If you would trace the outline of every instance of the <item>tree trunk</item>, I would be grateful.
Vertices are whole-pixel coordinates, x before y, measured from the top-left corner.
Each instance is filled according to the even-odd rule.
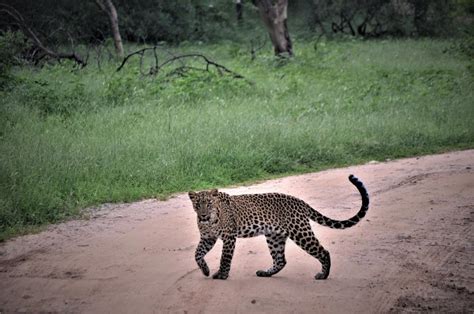
[[[239,23],[242,19],[243,15],[243,7],[242,0],[236,0],[235,2],[236,14],[237,20]]]
[[[429,8],[430,2],[429,0],[415,0],[417,1],[413,1],[414,9],[414,23],[416,31],[418,36],[424,36],[428,34],[427,17],[427,13]]]
[[[111,0],[95,0],[98,6],[109,16],[109,20],[113,36],[116,53],[118,57],[123,58],[124,54],[123,46],[119,28],[118,19],[118,15],[115,7]]]
[[[272,43],[274,47],[275,55],[279,55],[283,53],[287,53],[291,56],[293,55],[292,44],[289,34],[287,24],[287,12],[288,0],[254,0],[254,4],[258,7],[260,15],[269,33]]]

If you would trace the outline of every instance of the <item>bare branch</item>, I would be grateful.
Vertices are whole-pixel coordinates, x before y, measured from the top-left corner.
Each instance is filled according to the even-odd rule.
[[[44,45],[33,30],[28,26],[24,20],[23,16],[14,8],[6,4],[0,4],[0,13],[4,13],[8,15],[14,19],[17,23],[17,24],[26,36],[30,38],[33,42],[44,54],[41,58],[48,56],[54,58],[58,60],[65,59],[69,59],[74,61],[82,67],[86,66],[87,64],[79,55],[74,52],[70,53],[66,53],[56,52],[50,49]]]
[[[126,56],[125,57],[122,62],[120,66],[118,67],[116,71],[120,71],[130,58],[135,55],[144,53],[145,51],[154,49],[155,48],[159,46],[155,46],[153,47],[149,47],[141,49],[137,51],[131,53]]]
[[[142,60],[146,51],[152,50],[154,55],[155,65],[150,68],[149,74],[152,75],[157,74],[161,69],[178,61],[181,65],[170,72],[166,76],[181,74],[193,70],[205,71],[210,72],[212,66],[220,75],[227,74],[237,79],[245,79],[245,77],[210,59],[205,55],[197,53],[193,53],[181,55],[174,55],[168,52],[172,57],[159,64],[158,61],[157,48],[163,48],[159,46],[153,46],[151,47],[146,47],[131,53],[126,56],[116,71],[120,71],[130,59],[132,57],[136,55],[140,55],[140,72],[142,67]],[[205,69],[186,65],[184,60],[197,59],[205,62]]]
[[[101,0],[95,0],[96,5],[100,8],[103,12],[108,13],[106,9],[104,4],[103,4]]]
[[[199,58],[203,59],[206,63],[206,70],[208,70],[210,65],[214,66],[218,71],[222,70],[227,73],[231,75],[235,78],[239,78],[241,79],[245,78],[241,75],[235,72],[230,70],[224,66],[213,61],[209,59],[204,55],[200,54],[186,54],[184,55],[180,55],[173,58],[167,60],[160,65],[160,69],[161,68],[166,65],[177,60],[187,58]]]

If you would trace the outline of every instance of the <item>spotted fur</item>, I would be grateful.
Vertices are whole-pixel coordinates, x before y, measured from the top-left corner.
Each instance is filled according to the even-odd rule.
[[[288,195],[276,193],[241,195],[231,195],[215,190],[199,192],[188,192],[196,213],[201,238],[196,250],[195,257],[197,263],[205,276],[209,276],[209,269],[204,259],[205,255],[212,249],[218,238],[223,240],[223,248],[219,270],[213,275],[213,279],[224,279],[228,277],[235,246],[236,238],[244,238],[265,235],[266,239],[273,261],[273,266],[266,270],[257,270],[256,275],[262,277],[269,277],[281,271],[286,264],[285,253],[285,245],[288,237],[309,254],[318,259],[322,265],[322,271],[316,274],[315,279],[326,279],[329,275],[331,263],[329,252],[322,247],[310,227],[309,219],[315,221],[321,225],[336,229],[343,229],[351,227],[358,223],[366,214],[369,204],[369,196],[362,182],[351,174],[348,179],[359,190],[362,200],[362,204],[359,212],[348,220],[334,220],[323,215],[315,210],[302,200]]]

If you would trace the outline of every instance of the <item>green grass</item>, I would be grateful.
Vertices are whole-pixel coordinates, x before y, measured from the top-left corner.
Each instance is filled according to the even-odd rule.
[[[81,208],[105,202],[131,201],[148,197],[165,197],[174,192],[217,187],[293,173],[298,173],[357,163],[474,147],[474,92],[472,61],[451,48],[453,42],[428,40],[388,40],[384,41],[323,41],[316,46],[310,41],[295,43],[296,58],[287,61],[274,59],[269,47],[252,62],[246,46],[229,43],[173,48],[179,52],[199,51],[250,79],[253,83],[200,73],[167,81],[140,77],[135,62],[116,74],[113,64],[102,64],[102,71],[92,64],[81,71],[73,71],[69,65],[49,66],[39,69],[19,68],[15,87],[1,93],[0,108],[0,240],[33,227],[77,216]]]

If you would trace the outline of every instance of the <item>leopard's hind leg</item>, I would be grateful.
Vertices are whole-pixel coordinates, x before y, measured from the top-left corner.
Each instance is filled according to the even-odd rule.
[[[269,277],[277,273],[283,269],[286,264],[285,253],[285,246],[287,238],[287,235],[283,234],[274,233],[266,235],[266,239],[271,255],[273,259],[273,266],[266,270],[259,270],[256,272],[257,276],[262,277]]]
[[[328,251],[323,248],[319,243],[314,234],[309,223],[308,223],[303,226],[294,232],[290,232],[290,238],[299,246],[308,253],[319,260],[322,265],[322,272],[315,274],[315,279],[326,279],[329,275],[331,264],[330,255]]]

